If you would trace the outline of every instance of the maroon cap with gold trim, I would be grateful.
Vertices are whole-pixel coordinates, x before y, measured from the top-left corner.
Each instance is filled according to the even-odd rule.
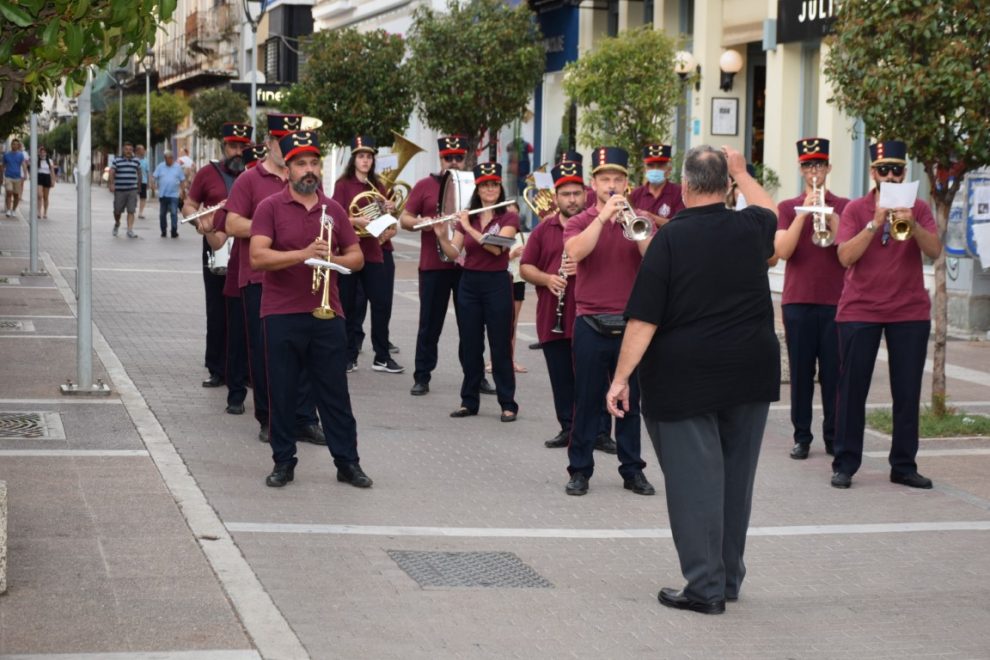
[[[307,153],[313,153],[317,155],[322,156],[316,131],[298,131],[282,137],[279,141],[279,146],[286,164],[295,157]]]

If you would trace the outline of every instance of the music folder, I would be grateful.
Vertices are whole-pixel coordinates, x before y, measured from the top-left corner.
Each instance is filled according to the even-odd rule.
[[[492,234],[486,234],[482,237],[481,244],[484,245],[492,245],[504,248],[512,248],[515,244],[515,237],[508,237]]]

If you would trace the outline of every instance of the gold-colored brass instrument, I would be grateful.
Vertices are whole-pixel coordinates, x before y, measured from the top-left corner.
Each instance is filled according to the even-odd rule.
[[[391,152],[399,157],[396,168],[387,168],[378,173],[378,177],[388,191],[386,196],[376,190],[365,191],[356,196],[349,205],[348,211],[351,216],[360,216],[365,218],[370,222],[385,214],[387,202],[393,202],[396,214],[400,214],[403,210],[412,187],[407,183],[395,180],[412,157],[425,150],[396,132],[392,131],[394,138]],[[362,227],[355,227],[356,232],[359,238],[366,238],[372,235]]]
[[[545,172],[548,164],[544,164],[528,175],[525,180],[526,186],[522,192],[524,201],[531,211],[541,219],[558,212],[554,192],[553,190],[543,188],[537,189],[535,181],[535,172]]]
[[[567,275],[564,268],[564,265],[567,259],[567,255],[564,251],[561,256],[561,261],[558,275],[564,279],[565,283],[564,287],[558,295],[558,299],[556,309],[556,318],[554,327],[551,330],[552,333],[559,334],[564,334],[563,317],[565,303]]]
[[[901,241],[905,241],[912,237],[913,229],[912,222],[902,219],[896,219],[893,210],[887,212],[887,221],[890,226],[890,236],[896,240]]]
[[[320,305],[312,310],[312,315],[317,318],[326,320],[335,318],[336,314],[332,308],[330,300],[331,288],[331,280],[332,268],[321,266],[313,269],[312,288],[312,293],[316,293],[322,283],[322,295]],[[323,203],[320,224],[320,230],[318,238],[326,240],[328,245],[328,262],[332,257],[332,230],[333,224],[332,219],[326,213],[326,205]]]
[[[812,241],[815,246],[825,248],[834,244],[835,236],[829,225],[828,220],[834,209],[824,205],[824,192],[817,187],[817,175],[812,180],[814,197],[816,201],[814,206],[801,206],[795,207],[795,212],[812,214]]]

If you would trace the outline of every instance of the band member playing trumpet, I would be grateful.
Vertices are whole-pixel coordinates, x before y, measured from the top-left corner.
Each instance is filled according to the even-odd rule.
[[[564,233],[564,252],[577,263],[577,278],[575,284],[576,314],[572,338],[575,358],[575,413],[568,452],[570,480],[565,488],[566,494],[579,496],[587,493],[589,480],[594,472],[593,450],[599,430],[599,414],[616,364],[624,330],[623,312],[644,253],[652,237],[634,241],[626,238],[623,219],[632,211],[622,194],[627,185],[628,152],[614,147],[595,148],[592,158],[592,187],[597,197],[596,206],[580,213],[568,220]],[[635,375],[630,381],[630,408],[623,418],[616,420],[616,436],[621,475],[626,489],[642,495],[654,495],[655,490],[642,472],[646,464],[641,457],[639,399],[638,383]]]
[[[512,325],[512,278],[507,271],[510,248],[484,242],[487,235],[494,235],[512,239],[519,230],[519,219],[517,214],[502,207],[470,215],[465,211],[460,213],[453,238],[449,238],[446,223],[434,224],[433,229],[445,254],[451,259],[457,259],[463,249],[463,263],[456,302],[458,309],[460,340],[459,354],[464,375],[461,390],[461,406],[449,415],[456,418],[477,415],[480,403],[479,396],[484,373],[484,339],[487,332],[491,354],[493,379],[503,422],[513,422],[517,419],[518,406],[515,400],[515,380],[511,347]],[[476,187],[469,204],[472,210],[499,204],[505,201],[505,192],[502,186],[501,166],[497,163],[482,163],[474,168]]]
[[[265,481],[269,487],[281,487],[294,480],[296,446],[294,430],[299,374],[307,365],[321,418],[327,431],[329,449],[337,470],[337,479],[365,489],[373,484],[359,464],[356,422],[352,414],[346,376],[346,332],[336,285],[336,273],[329,271],[329,300],[336,315],[332,318],[317,318],[312,311],[321,305],[321,292],[311,289],[312,271],[304,262],[311,258],[327,260],[355,271],[363,267],[363,255],[344,208],[322,193],[322,158],[316,133],[301,130],[283,137],[278,143],[286,161],[289,186],[264,200],[257,207],[251,226],[250,260],[252,267],[265,272],[261,306],[268,356],[271,404],[271,442],[274,468]],[[319,238],[328,229],[327,240]]]
[[[881,336],[886,336],[894,421],[890,455],[890,482],[916,488],[932,488],[932,481],[917,472],[920,395],[930,329],[930,300],[923,281],[922,255],[935,259],[943,249],[929,205],[918,199],[912,208],[888,209],[879,206],[880,187],[887,183],[904,182],[907,146],[899,140],[871,144],[871,177],[877,188],[847,205],[842,213],[836,240],[838,260],[847,269],[836,315],[840,360],[832,487],[848,488],[861,463],[865,422],[865,406]],[[897,231],[896,224],[907,231]]]
[[[658,228],[663,226],[678,212],[684,208],[680,186],[669,181],[671,170],[671,146],[662,144],[648,144],[643,149],[643,160],[645,168],[645,183],[631,192],[629,200],[638,215],[650,218]]]
[[[827,190],[826,181],[831,169],[829,158],[829,140],[815,137],[797,141],[798,161],[804,186],[802,194],[778,204],[778,227],[774,242],[776,256],[786,261],[782,299],[782,311],[790,370],[791,417],[794,444],[790,451],[791,459],[807,459],[813,436],[811,426],[816,372],[819,378],[823,411],[822,436],[826,453],[832,454],[835,435],[835,410],[838,373],[838,339],[835,316],[845,270],[838,261],[834,239],[838,229],[839,217],[849,200],[835,195]],[[831,207],[832,213],[814,214],[805,210],[812,207]]]
[[[371,236],[365,229],[369,221],[366,215],[350,215],[349,220],[360,236],[359,240],[365,263],[365,267],[355,274],[341,276],[339,280],[340,294],[347,326],[348,373],[356,369],[364,314],[359,314],[357,309],[358,287],[360,286],[371,308],[371,341],[374,352],[373,371],[401,374],[405,369],[391,358],[389,351],[389,319],[391,307],[388,300],[390,289],[381,243],[395,235],[395,229],[390,229],[379,237]],[[375,200],[365,199],[362,208],[372,205],[382,205],[374,217],[386,213],[395,214],[395,205],[387,196],[388,191],[375,173],[375,141],[369,136],[356,136],[351,143],[351,155],[343,175],[336,181],[332,198],[345,209],[350,209],[355,199],[364,192],[375,191],[381,196]]]

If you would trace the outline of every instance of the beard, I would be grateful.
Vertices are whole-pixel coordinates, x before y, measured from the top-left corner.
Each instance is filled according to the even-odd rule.
[[[225,164],[226,168],[231,172],[236,174],[244,171],[245,167],[242,156],[238,155],[226,159]]]
[[[299,180],[291,182],[291,185],[294,191],[302,195],[309,195],[315,192],[320,183],[320,179],[315,174],[308,174]]]

